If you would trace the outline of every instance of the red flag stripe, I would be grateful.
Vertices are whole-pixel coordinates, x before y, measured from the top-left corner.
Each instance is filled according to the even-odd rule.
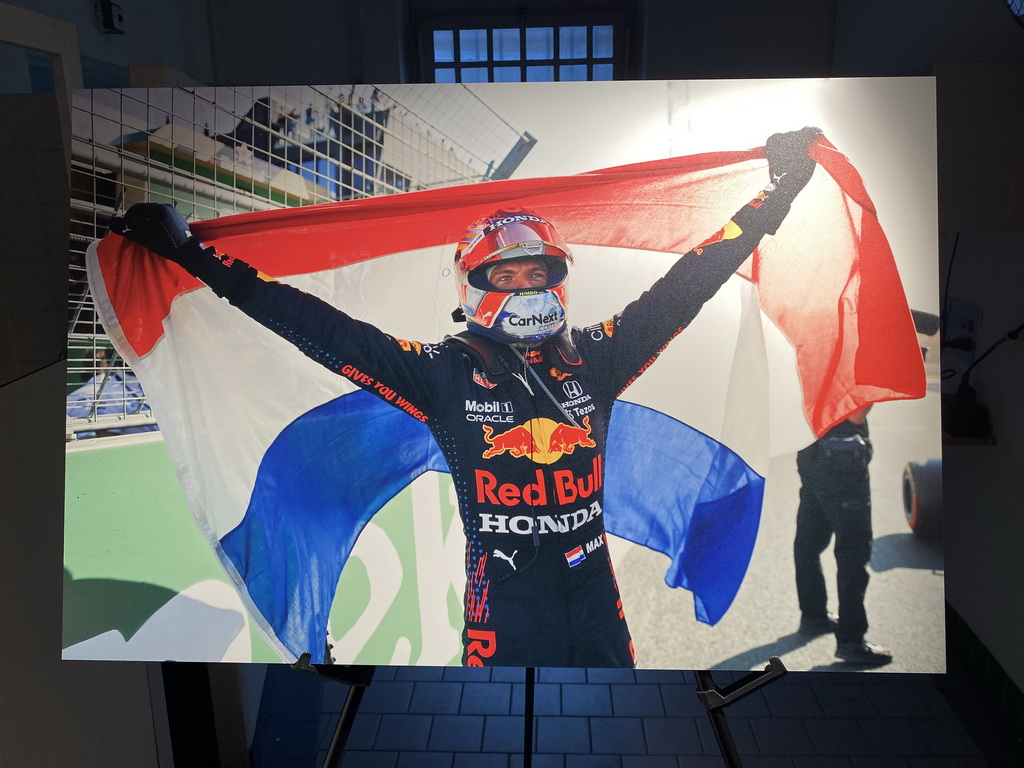
[[[614,246],[682,254],[714,233],[764,182],[764,148],[658,160],[565,177],[500,181],[307,207],[245,214],[192,224],[193,231],[204,241],[276,277],[331,269],[392,253],[457,242],[468,223],[500,206],[529,206],[550,219],[570,244]],[[796,349],[807,420],[818,435],[868,402],[923,396],[926,387],[916,336],[892,254],[859,173],[823,136],[808,152],[828,175],[814,174],[815,192],[797,200],[805,218],[803,226],[784,226],[777,237],[769,238],[739,273],[758,282],[762,307]],[[183,271],[114,234],[99,243],[99,265],[111,305],[127,343],[140,357],[151,351],[163,333],[163,323],[174,297],[201,285]]]

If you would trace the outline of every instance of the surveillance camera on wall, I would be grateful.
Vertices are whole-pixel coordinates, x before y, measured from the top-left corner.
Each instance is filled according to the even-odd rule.
[[[97,25],[100,31],[111,34],[124,34],[124,18],[121,12],[121,6],[110,2],[109,0],[96,0],[94,7]]]

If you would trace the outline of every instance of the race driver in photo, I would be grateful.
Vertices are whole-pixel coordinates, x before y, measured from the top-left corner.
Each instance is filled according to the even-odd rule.
[[[711,238],[676,261],[665,276],[613,318],[584,329],[568,325],[570,249],[542,211],[499,209],[468,227],[455,252],[456,289],[468,330],[432,345],[400,340],[198,241],[179,212],[167,205],[137,204],[110,225],[112,230],[179,264],[240,310],[296,346],[309,357],[394,405],[428,425],[450,468],[466,538],[466,578],[462,663],[469,666],[633,667],[637,662],[605,537],[603,499],[605,444],[613,402],[690,322],[767,234],[774,234],[815,168],[806,149],[821,132],[809,128],[768,138],[769,183]]]

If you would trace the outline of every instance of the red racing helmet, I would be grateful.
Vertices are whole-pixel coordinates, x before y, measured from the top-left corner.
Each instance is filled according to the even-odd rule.
[[[508,343],[533,343],[560,332],[566,327],[568,267],[573,257],[564,240],[549,222],[527,209],[501,209],[472,223],[460,240],[455,253],[455,278],[458,297],[468,323],[477,331],[493,339]],[[532,260],[542,263],[548,272],[545,285],[505,290],[494,287],[488,278],[493,267],[505,260]]]

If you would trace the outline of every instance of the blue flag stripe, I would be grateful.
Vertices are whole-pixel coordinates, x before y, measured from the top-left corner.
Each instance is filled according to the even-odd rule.
[[[363,527],[388,501],[424,472],[449,470],[427,426],[366,392],[356,391],[307,412],[285,428],[264,455],[243,521],[220,541],[224,553],[244,580],[249,596],[284,645],[296,656],[308,650],[314,663],[322,663],[329,615],[340,574]],[[742,582],[756,539],[764,481],[735,454],[707,436],[657,411],[619,401],[614,407],[608,442],[605,519],[608,532],[668,555],[673,560],[665,582],[694,591],[698,620],[714,624],[725,614]]]

